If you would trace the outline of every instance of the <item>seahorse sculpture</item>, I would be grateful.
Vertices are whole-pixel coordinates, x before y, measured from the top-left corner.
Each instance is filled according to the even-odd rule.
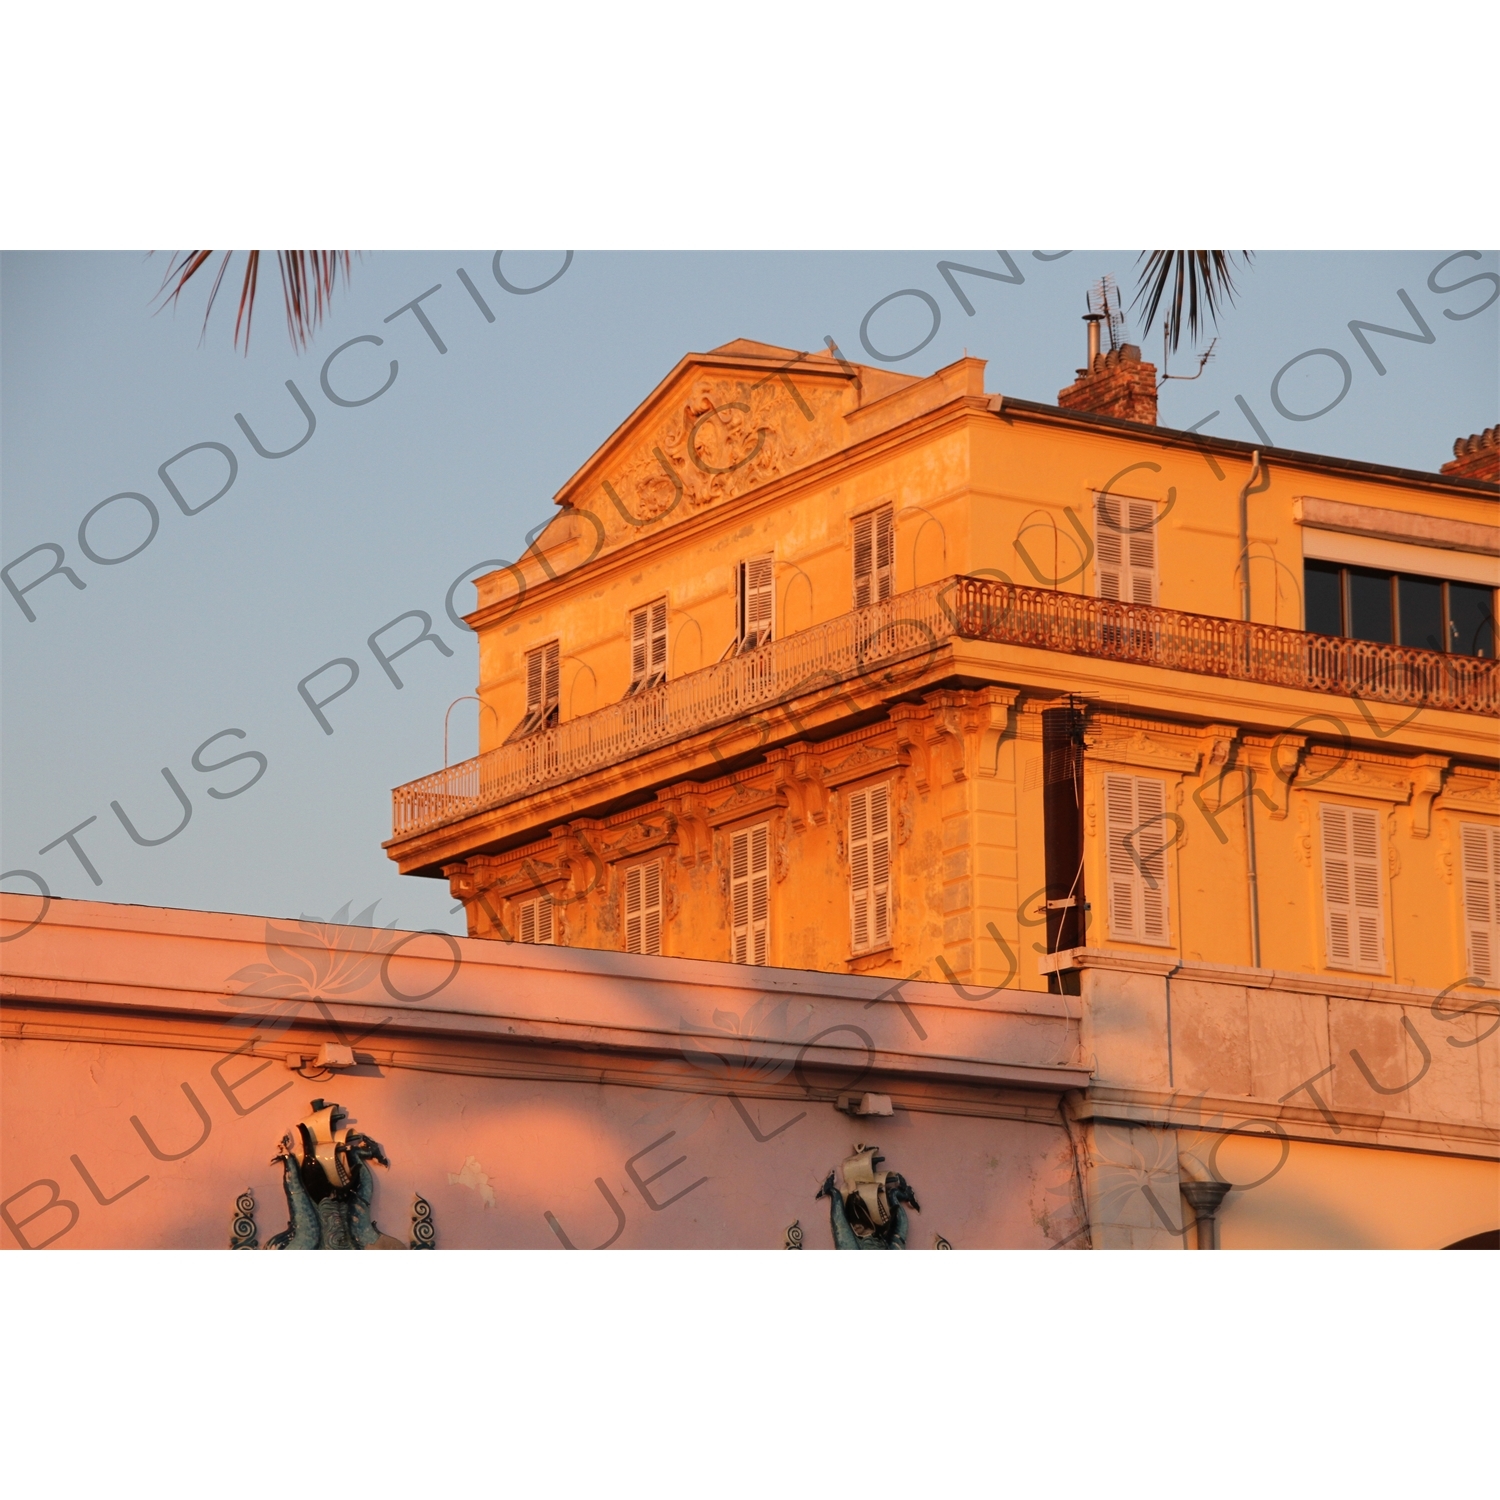
[[[287,1229],[268,1240],[267,1249],[335,1249],[406,1248],[398,1241],[380,1231],[370,1212],[375,1183],[371,1164],[390,1165],[381,1145],[366,1135],[340,1126],[348,1114],[340,1105],[313,1100],[312,1114],[284,1137],[273,1161],[281,1161],[290,1222]]]
[[[265,1249],[316,1249],[321,1247],[322,1239],[318,1210],[308,1193],[301,1175],[297,1137],[290,1131],[283,1139],[272,1162],[281,1161],[283,1169],[283,1184],[289,1212],[289,1227],[268,1239]]]
[[[878,1148],[857,1145],[854,1154],[843,1163],[844,1192],[839,1192],[835,1171],[831,1171],[815,1198],[830,1198],[830,1221],[836,1249],[905,1249],[909,1236],[909,1218],[905,1206],[921,1212],[914,1191],[900,1173],[877,1170],[885,1158],[877,1154]]]

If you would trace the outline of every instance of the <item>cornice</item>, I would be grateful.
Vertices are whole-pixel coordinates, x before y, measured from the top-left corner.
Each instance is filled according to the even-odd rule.
[[[1356,1111],[1325,1105],[1326,1113],[1315,1106],[1244,1096],[1158,1091],[1092,1083],[1085,1090],[1064,1097],[1064,1110],[1073,1121],[1167,1128],[1259,1139],[1276,1139],[1278,1130],[1285,1140],[1500,1161],[1500,1128],[1398,1114]],[[1258,1123],[1260,1130],[1245,1129]]]

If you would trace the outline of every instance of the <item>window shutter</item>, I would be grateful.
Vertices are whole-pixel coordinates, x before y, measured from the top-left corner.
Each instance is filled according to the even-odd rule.
[[[1129,520],[1130,532],[1127,538],[1130,570],[1130,603],[1149,606],[1156,604],[1157,588],[1156,534],[1155,526],[1156,512],[1154,504],[1143,501],[1131,501],[1129,505]]]
[[[662,913],[661,866],[659,862],[653,862],[643,867],[642,930],[642,953],[659,956],[662,951]]]
[[[667,665],[667,607],[665,599],[655,602],[650,609],[650,674],[658,681],[665,680]]]
[[[1162,945],[1170,944],[1167,851],[1170,840],[1166,815],[1166,783],[1156,778],[1108,773],[1105,778],[1107,874],[1110,934],[1113,938]]]
[[[890,940],[890,910],[889,889],[890,867],[889,790],[886,783],[850,793],[849,852],[851,891],[851,927],[853,951],[858,952],[886,947]]]
[[[1096,584],[1098,597],[1141,605],[1155,605],[1157,598],[1156,507],[1152,502],[1097,495],[1096,500]]]
[[[1326,803],[1321,805],[1325,910],[1328,962],[1330,967],[1380,971],[1383,967],[1382,883],[1380,878],[1378,815],[1373,810]]]
[[[854,609],[864,608],[872,602],[873,576],[873,515],[855,517],[853,542],[854,564]]]
[[[1475,824],[1460,824],[1463,883],[1463,904],[1466,939],[1467,976],[1493,983],[1497,976],[1497,961],[1500,957],[1500,828]]]
[[[877,602],[890,598],[894,592],[894,536],[893,513],[890,509],[881,509],[875,515],[875,597]]]
[[[732,953],[734,962],[764,965],[768,960],[769,872],[769,824],[763,824],[733,833],[731,840],[731,891]]]
[[[770,640],[773,632],[774,596],[774,563],[771,554],[750,559],[741,564],[741,638],[744,643],[758,645]]]
[[[662,920],[662,887],[660,862],[634,866],[625,872],[625,932],[627,952],[658,956],[661,952]]]
[[[553,913],[551,898],[544,895],[518,904],[518,937],[520,942],[552,945],[554,941]]]
[[[860,608],[890,598],[894,592],[894,535],[893,512],[889,507],[855,518],[853,539],[854,555],[854,608]]]
[[[631,668],[630,691],[634,692],[647,685],[654,685],[665,680],[667,664],[667,603],[664,599],[632,611],[630,617]]]
[[[548,642],[543,649],[544,661],[544,683],[545,707],[549,712],[556,709],[560,701],[560,645],[558,641]]]
[[[625,872],[625,929],[626,949],[628,953],[642,953],[642,906],[643,866],[633,866]]]
[[[632,612],[631,618],[631,685],[637,685],[646,679],[648,668],[648,611],[643,609]]]
[[[527,688],[526,711],[528,717],[541,711],[543,702],[544,652],[539,649],[526,652],[526,676]]]

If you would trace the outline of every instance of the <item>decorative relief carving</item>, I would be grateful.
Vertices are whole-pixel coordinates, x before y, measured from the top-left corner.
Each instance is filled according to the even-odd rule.
[[[1088,755],[1093,759],[1128,765],[1134,765],[1191,775],[1196,772],[1202,759],[1201,749],[1195,744],[1175,744],[1161,736],[1150,734],[1138,729],[1130,735],[1111,734],[1109,725],[1093,724],[1087,738]],[[1221,764],[1228,762],[1232,740],[1224,740]],[[1208,747],[1210,756],[1219,748],[1220,740],[1214,740]]]
[[[1488,813],[1492,815],[1500,811],[1500,779],[1475,767],[1455,767],[1449,772],[1438,804],[1440,808]]]
[[[1301,764],[1296,784],[1331,792],[1339,792],[1403,804],[1410,800],[1412,787],[1410,775],[1401,764],[1383,760],[1373,763],[1359,756],[1350,756],[1339,750],[1316,746]]]
[[[248,1188],[237,1198],[231,1228],[230,1250],[258,1249],[258,1233],[255,1217],[256,1204],[253,1189]]]
[[[827,784],[833,787],[883,771],[896,769],[902,765],[902,755],[895,745],[882,746],[874,743],[866,743],[857,746],[834,765],[825,762],[824,777]]]
[[[838,428],[843,391],[774,372],[757,379],[701,375],[681,390],[667,419],[601,483],[605,524],[612,531],[646,526],[681,508],[691,511],[743,493],[836,449],[843,435]]]

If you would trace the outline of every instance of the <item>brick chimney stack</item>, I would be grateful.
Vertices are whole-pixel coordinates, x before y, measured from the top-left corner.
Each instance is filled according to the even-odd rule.
[[[1457,440],[1453,446],[1454,458],[1441,466],[1441,473],[1452,476],[1500,482],[1500,424],[1466,438]]]
[[[1079,379],[1059,393],[1057,404],[1063,408],[1088,412],[1154,425],[1157,421],[1157,381],[1155,365],[1142,361],[1139,346],[1124,344],[1117,350],[1091,354],[1089,367],[1077,371]]]

